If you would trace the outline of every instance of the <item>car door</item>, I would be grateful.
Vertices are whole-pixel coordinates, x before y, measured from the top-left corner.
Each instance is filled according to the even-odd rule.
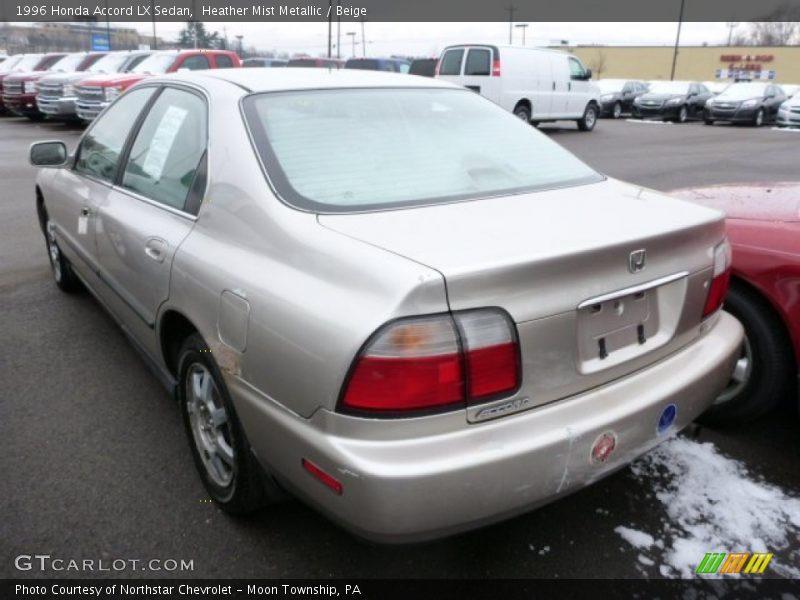
[[[624,112],[629,112],[632,110],[633,100],[635,97],[635,90],[633,82],[628,81],[624,85],[621,94],[621,98],[620,102]]]
[[[463,86],[478,92],[483,96],[496,103],[500,103],[500,77],[491,76],[494,59],[492,47],[468,47],[463,67]]]
[[[154,327],[159,307],[168,298],[171,266],[175,252],[191,230],[205,189],[205,156],[207,145],[207,104],[203,95],[189,88],[168,86],[161,89],[151,105],[126,153],[116,184],[99,208],[97,232],[97,255],[110,298],[125,316],[124,324],[146,350],[157,354]]]
[[[765,92],[766,97],[765,100],[766,115],[769,120],[774,120],[777,116],[778,109],[781,103],[785,100],[785,96],[780,88],[774,85],[768,85]]]
[[[53,195],[48,199],[47,209],[61,249],[81,276],[93,288],[97,285],[96,218],[98,208],[105,200],[110,191],[118,170],[122,152],[131,133],[138,114],[144,109],[154,93],[154,89],[136,89],[127,93],[105,111],[101,117],[95,120],[79,142],[71,168],[55,170],[52,188],[48,193]]]
[[[586,106],[592,97],[592,86],[588,79],[586,70],[582,63],[575,56],[568,56],[570,81],[568,87],[569,91],[568,112],[570,117],[582,117]]]

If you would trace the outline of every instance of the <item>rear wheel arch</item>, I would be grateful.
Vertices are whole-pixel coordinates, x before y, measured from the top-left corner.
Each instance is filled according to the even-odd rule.
[[[771,315],[776,324],[781,326],[783,341],[794,355],[794,349],[790,333],[790,329],[787,317],[784,313],[769,296],[759,288],[740,275],[734,272],[731,277],[731,287],[735,287],[749,296],[756,302],[757,302],[762,310]],[[795,356],[796,361],[799,358]]]
[[[165,365],[172,376],[178,378],[178,361],[181,348],[184,343],[191,335],[199,333],[199,329],[186,317],[180,312],[170,308],[164,313],[159,322],[158,334],[160,347]]]
[[[516,103],[512,112],[519,117],[520,116],[520,112],[526,110],[527,112],[527,120],[530,121],[532,114],[532,106],[531,102],[527,98],[523,98]]]

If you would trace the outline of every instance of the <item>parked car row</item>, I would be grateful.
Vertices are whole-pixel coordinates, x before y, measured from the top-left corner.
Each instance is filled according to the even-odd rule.
[[[48,116],[60,119],[80,119],[91,121],[113,100],[133,84],[152,76],[176,71],[241,67],[241,61],[235,52],[217,50],[174,50],[170,51],[136,51],[30,54],[13,56],[0,64],[0,109],[34,120],[41,120]]]

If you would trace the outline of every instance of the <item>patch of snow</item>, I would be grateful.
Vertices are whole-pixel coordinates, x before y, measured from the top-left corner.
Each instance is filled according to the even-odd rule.
[[[800,133],[800,128],[792,127],[772,127],[771,130],[774,131],[778,131],[794,133]]]
[[[644,532],[621,526],[617,526],[614,531],[620,535],[623,539],[636,548],[649,548],[655,543],[655,539],[650,535]]]
[[[550,552],[550,546],[545,546],[539,551],[538,555],[543,556]]]
[[[638,557],[638,561],[642,564],[648,566],[654,566],[654,561],[648,557],[640,554]]]
[[[630,118],[625,120],[627,122],[632,123],[649,124],[670,125],[674,124],[670,121],[666,121],[649,119],[636,119]]]
[[[625,527],[618,527],[614,530],[634,547],[652,546],[665,547],[659,572],[665,577],[694,577],[696,568],[707,552],[777,552],[787,549],[800,535],[800,499],[788,495],[779,487],[754,479],[743,464],[720,453],[714,445],[678,437],[664,443],[633,464],[632,471],[635,477],[652,485],[657,499],[662,503],[668,518],[663,524],[662,531],[655,533],[660,538],[657,543],[650,534]],[[800,552],[794,549],[789,557],[792,566],[780,563],[776,555],[768,567],[770,571],[784,577],[800,578],[800,569],[793,565],[800,563]]]

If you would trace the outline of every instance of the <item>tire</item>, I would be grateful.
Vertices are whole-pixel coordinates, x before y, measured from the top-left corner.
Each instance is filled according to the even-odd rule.
[[[761,127],[764,123],[764,113],[763,109],[759,109],[756,114],[753,121],[752,125],[755,127]]]
[[[715,122],[714,120],[705,118],[707,119],[704,119],[704,124],[709,126],[713,126]]]
[[[29,113],[25,115],[28,119],[34,122],[39,122],[44,121],[46,117],[44,114],[38,113]]]
[[[232,515],[245,515],[260,509],[274,496],[278,495],[279,486],[265,474],[252,454],[249,444],[235,412],[234,407],[220,371],[207,346],[199,334],[194,333],[185,340],[178,354],[178,382],[177,395],[185,428],[195,464],[201,479],[210,497],[223,510]]]
[[[793,354],[784,325],[761,296],[756,292],[742,285],[733,284],[726,299],[724,308],[741,322],[745,330],[746,342],[730,383],[704,415],[698,420],[707,424],[720,424],[749,421],[768,412],[790,394],[795,374]]]
[[[684,123],[687,121],[688,117],[688,108],[684,105],[680,107],[677,118],[676,117],[676,122],[680,123]]]
[[[595,104],[589,103],[586,108],[583,117],[576,122],[580,131],[592,131],[596,125],[598,113],[598,110]]]
[[[622,115],[622,107],[620,102],[616,102],[613,107],[612,110],[612,118],[616,119],[620,119]]]
[[[514,108],[513,114],[526,123],[531,123],[531,110],[527,106],[523,104],[519,104]]]
[[[45,223],[45,240],[48,252],[48,255],[54,280],[59,289],[67,293],[74,293],[81,290],[82,286],[80,281],[73,271],[70,262],[61,252],[56,240],[51,221],[48,218]]]

